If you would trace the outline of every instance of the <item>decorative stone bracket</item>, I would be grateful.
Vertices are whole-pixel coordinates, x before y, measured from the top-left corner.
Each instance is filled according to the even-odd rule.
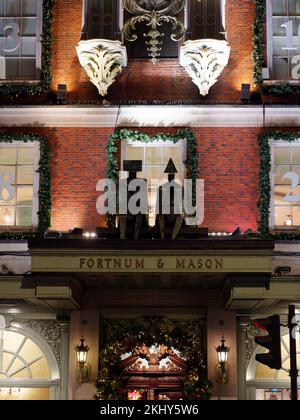
[[[117,76],[122,72],[122,67],[127,67],[127,51],[120,41],[114,41],[97,39],[95,40],[80,41],[77,45],[76,48],[80,64],[85,70],[90,80],[97,88],[101,96],[106,96],[109,88],[115,81]]]
[[[205,97],[208,93],[210,88],[217,82],[218,78],[228,63],[230,52],[230,48],[227,42],[228,41],[211,39],[200,39],[202,40],[187,41],[180,50],[180,63],[188,73],[192,80],[198,87],[201,95]]]

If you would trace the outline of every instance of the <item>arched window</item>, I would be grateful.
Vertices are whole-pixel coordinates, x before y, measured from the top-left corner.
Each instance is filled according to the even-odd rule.
[[[278,370],[271,369],[260,363],[256,362],[255,357],[256,353],[261,353],[261,347],[258,346],[253,353],[247,371],[247,386],[251,391],[250,399],[266,400],[279,399],[286,400],[290,399],[290,382],[289,371],[290,367],[289,344],[289,334],[284,334],[281,338],[282,369]],[[300,367],[300,349],[297,344],[297,363]],[[300,395],[300,388],[299,390],[299,397]]]
[[[43,338],[39,336],[28,328],[13,323],[10,328],[3,328],[3,321],[0,326],[0,400],[9,399],[46,400],[55,398],[55,392],[59,382],[59,373],[57,363],[52,352]]]

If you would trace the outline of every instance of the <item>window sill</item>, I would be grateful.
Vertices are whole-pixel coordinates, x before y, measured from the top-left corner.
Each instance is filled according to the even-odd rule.
[[[42,83],[42,80],[11,80],[5,79],[7,80],[1,79],[0,81],[0,85],[21,85],[19,84],[26,85],[38,85]]]
[[[281,85],[285,85],[287,84],[293,86],[300,86],[300,80],[264,80],[263,83],[263,85],[268,86]]]
[[[0,233],[8,233],[10,232],[15,233],[17,232],[24,233],[22,232],[27,233],[36,232],[37,230],[37,228],[33,226],[0,226]]]

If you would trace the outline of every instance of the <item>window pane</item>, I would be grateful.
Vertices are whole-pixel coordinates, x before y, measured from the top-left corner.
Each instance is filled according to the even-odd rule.
[[[22,9],[23,16],[35,16],[36,14],[36,0],[23,0]]]
[[[162,163],[162,148],[160,147],[146,147],[146,160],[145,164],[148,165],[161,165]]]
[[[288,2],[289,4],[289,14],[292,15],[299,15],[300,13],[300,1],[298,0],[293,0]]]
[[[31,226],[32,224],[32,207],[18,207],[17,210],[17,222],[16,220],[17,225],[24,226]]]
[[[32,205],[33,193],[33,187],[21,187],[17,188],[17,203],[19,206],[22,205]]]
[[[166,165],[168,164],[170,158],[172,158],[173,162],[174,162],[175,166],[180,164],[182,161],[181,151],[180,147],[165,147],[164,149],[164,153],[163,164]]]
[[[144,147],[133,147],[129,146],[127,150],[127,159],[130,160],[144,160]]]
[[[300,148],[298,147],[293,147],[291,148],[292,152],[292,162],[298,164],[300,164]]]
[[[6,147],[1,146],[0,149],[0,164],[15,164],[16,162],[17,153],[16,152],[16,148],[14,147]]]
[[[6,78],[9,79],[17,79],[19,74],[19,60],[17,59],[6,59]]]
[[[275,186],[274,192],[275,196],[275,198],[274,196],[275,204],[287,204],[287,202],[283,200],[287,195],[289,193],[290,187]]]
[[[294,206],[292,210],[292,215],[293,225],[300,226],[300,206]]]
[[[6,0],[6,15],[9,16],[20,16],[21,12],[21,0]]]
[[[35,59],[22,59],[21,62],[21,77],[25,79],[33,79],[35,78],[36,68]]]
[[[15,208],[13,207],[8,207],[0,206],[0,225],[3,226],[10,226],[15,224]]]
[[[33,147],[19,147],[18,150],[18,163],[21,164],[33,164],[34,152]]]
[[[163,174],[163,168],[161,167],[147,167],[146,172],[146,176],[149,181],[150,181],[151,179],[156,180],[154,179],[159,180],[162,178]]]
[[[283,180],[283,176],[288,172],[290,172],[290,166],[282,165],[280,166],[276,166],[275,171],[276,171],[275,176],[275,185],[290,185],[290,179],[287,179],[289,178]]]
[[[274,151],[275,151],[274,163],[277,164],[290,163],[290,148],[288,147],[275,147]]]
[[[29,56],[35,57],[36,51],[36,49],[35,38],[23,38],[21,44],[21,55],[24,56],[31,57]]]
[[[287,15],[287,4],[286,0],[274,0],[272,1],[273,9],[273,15],[277,15],[282,16]]]
[[[17,184],[23,184],[21,185],[28,184],[33,184],[33,166],[29,165],[31,166],[18,166],[17,173]]]
[[[286,221],[289,219],[292,214],[291,207],[289,206],[275,206],[275,225],[278,226],[285,226]]]
[[[21,35],[23,36],[27,35],[28,37],[29,35],[34,36],[36,35],[36,18],[23,18],[22,21],[22,31]]]
[[[15,181],[15,173],[16,167],[14,166],[6,166],[0,165],[0,173],[5,182],[8,182],[10,185],[14,183]]]

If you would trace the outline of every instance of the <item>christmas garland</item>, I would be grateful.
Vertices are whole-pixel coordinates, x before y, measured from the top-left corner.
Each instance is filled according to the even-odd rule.
[[[43,25],[41,37],[42,55],[42,80],[40,84],[34,85],[25,82],[21,84],[9,84],[0,85],[0,94],[7,95],[7,96],[16,97],[20,95],[31,95],[40,94],[43,92],[47,91],[50,87],[52,76],[51,58],[52,50],[52,33],[53,11],[55,0],[43,0]]]
[[[0,233],[0,239],[9,240],[23,240],[36,237],[41,237],[50,225],[51,215],[51,192],[50,169],[50,149],[47,140],[40,136],[32,134],[9,134],[5,132],[0,132],[0,143],[24,142],[39,142],[40,146],[40,157],[38,173],[39,171],[39,205],[38,218],[39,220],[37,232],[4,232]]]
[[[118,180],[118,162],[116,154],[117,154],[119,141],[127,140],[146,143],[150,143],[154,141],[171,141],[175,143],[182,139],[186,139],[187,149],[187,158],[185,162],[187,173],[187,177],[195,181],[198,179],[199,175],[197,141],[195,136],[192,130],[186,128],[178,130],[176,134],[163,133],[159,133],[152,136],[146,134],[139,131],[135,131],[128,129],[120,129],[115,131],[110,137],[106,148],[107,158],[107,178],[117,182]],[[114,227],[114,216],[108,214],[107,219],[107,223],[108,227]],[[195,200],[195,194],[194,196],[194,202]]]
[[[270,178],[271,166],[271,161],[270,140],[277,141],[283,141],[290,142],[299,140],[300,136],[300,132],[294,132],[290,133],[284,132],[263,133],[258,139],[260,160],[260,178],[259,182],[260,198],[258,205],[259,215],[260,213],[259,226],[259,231],[262,236],[279,240],[290,239],[300,239],[300,234],[296,232],[294,233],[286,233],[282,232],[278,233],[271,233],[269,227],[269,223],[271,199],[271,182]]]
[[[126,378],[122,377],[123,372],[120,364],[121,356],[144,344],[149,347],[158,344],[177,349],[180,353],[182,357],[186,359],[187,369],[183,386],[183,390],[184,398],[188,400],[209,400],[211,384],[207,379],[207,373],[204,361],[201,345],[199,338],[189,335],[187,329],[176,327],[171,331],[165,328],[144,328],[140,325],[126,330],[115,330],[113,336],[108,344],[103,349],[100,356],[100,372],[96,382],[96,400],[108,400],[127,399]]]
[[[253,76],[255,84],[259,86],[263,85],[262,69],[264,65],[263,50],[263,29],[264,19],[266,11],[266,4],[265,0],[253,0],[255,6],[256,12],[256,16],[255,21],[253,27],[253,51],[254,71]],[[300,86],[294,86],[288,83],[282,83],[280,84],[271,85],[267,86],[263,86],[263,92],[268,93],[273,95],[282,96],[293,94],[300,94]]]

